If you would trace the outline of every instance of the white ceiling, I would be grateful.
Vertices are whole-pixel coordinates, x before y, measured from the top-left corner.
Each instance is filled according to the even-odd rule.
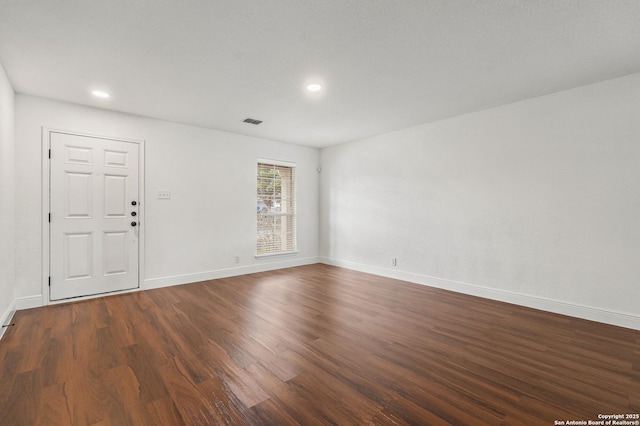
[[[624,75],[640,72],[640,0],[175,0],[0,0],[0,60],[17,92],[309,146],[323,147]],[[303,90],[307,81],[321,81],[326,89],[313,96]],[[109,100],[96,100],[88,92],[97,87],[113,94]],[[248,117],[265,121],[259,127],[241,122]]]

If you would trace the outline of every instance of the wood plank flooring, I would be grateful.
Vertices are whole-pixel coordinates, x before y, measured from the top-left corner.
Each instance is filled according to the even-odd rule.
[[[386,425],[553,425],[555,420],[598,420],[598,414],[640,413],[640,332],[581,320],[319,264],[20,311],[0,342],[0,425]]]

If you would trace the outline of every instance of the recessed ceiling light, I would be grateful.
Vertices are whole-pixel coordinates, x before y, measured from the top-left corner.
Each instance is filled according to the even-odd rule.
[[[306,87],[307,90],[311,92],[316,92],[322,90],[322,86],[321,85],[316,83],[311,83],[313,84],[308,84]]]
[[[90,93],[95,96],[101,98],[108,98],[110,97],[109,93],[102,91],[98,90],[94,90]]]

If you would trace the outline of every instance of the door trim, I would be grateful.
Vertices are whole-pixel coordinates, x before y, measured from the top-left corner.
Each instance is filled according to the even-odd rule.
[[[138,288],[116,292],[119,294],[141,290],[144,282],[144,271],[145,223],[145,202],[144,177],[145,141],[85,133],[49,128],[42,126],[42,203],[42,272],[41,276],[42,286],[42,305],[65,303],[105,296],[107,294],[99,294],[55,301],[50,300],[49,284],[50,268],[50,225],[49,221],[50,203],[50,164],[49,153],[52,134],[65,134],[139,144],[138,177],[139,192],[138,229]]]

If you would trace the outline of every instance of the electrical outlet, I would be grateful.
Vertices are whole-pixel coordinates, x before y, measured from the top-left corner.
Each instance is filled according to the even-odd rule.
[[[397,266],[397,258],[392,258],[391,262],[392,264],[392,266]]]
[[[157,199],[171,199],[171,191],[167,190],[161,190],[157,191]]]
[[[240,259],[239,256],[235,256],[234,260],[236,264],[240,263]]]

